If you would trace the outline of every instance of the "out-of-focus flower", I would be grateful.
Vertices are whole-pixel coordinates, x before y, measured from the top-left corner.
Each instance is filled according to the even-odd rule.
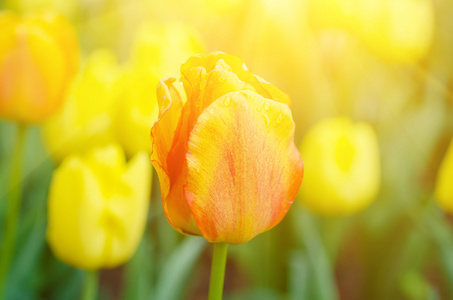
[[[400,63],[410,63],[415,62],[426,55],[430,48],[432,43],[434,28],[434,10],[432,0],[401,0],[397,1],[389,0],[364,0],[360,2],[360,10],[357,10],[357,18],[360,25],[356,27],[361,38],[370,48],[374,52],[389,61]]]
[[[202,42],[195,32],[178,23],[158,24],[146,22],[137,34],[128,72],[124,79],[126,89],[120,100],[115,125],[119,141],[128,154],[132,155],[139,151],[146,151],[151,153],[152,144],[149,138],[149,130],[157,119],[159,110],[155,90],[160,78],[169,74],[176,76],[179,72],[179,68],[186,58],[203,51]]]
[[[81,5],[81,1],[73,0],[4,0],[3,2],[5,6],[14,11],[18,11],[23,12],[31,11],[40,10],[48,8],[53,8],[67,17],[72,21],[77,14]]]
[[[372,52],[391,62],[404,63],[413,63],[426,55],[431,46],[434,28],[434,10],[432,0],[403,0],[399,1],[387,0],[354,0],[350,1],[334,0],[311,0],[310,5],[312,22],[317,27],[333,27],[345,29],[356,33]]]
[[[151,73],[141,70],[135,69],[125,74],[123,81],[125,89],[122,95],[119,99],[117,113],[114,120],[114,129],[117,135],[118,141],[125,150],[128,155],[132,155],[140,151],[144,151],[151,153],[152,144],[149,138],[149,130],[153,123],[157,120],[158,110],[157,99],[155,95],[155,91],[158,81]]]
[[[82,74],[74,83],[70,90],[66,101],[59,111],[44,124],[43,134],[46,145],[50,152],[56,159],[60,160],[71,153],[86,151],[96,146],[104,146],[116,141],[116,135],[113,127],[113,123],[117,107],[117,101],[122,92],[121,80],[122,72],[118,66],[115,55],[107,50],[98,50],[91,55]]]
[[[304,161],[307,174],[300,192],[300,198],[307,207],[314,212],[326,216],[337,216],[355,213],[369,205],[375,198],[378,192],[380,184],[380,162],[377,138],[371,126],[365,123],[354,123],[346,118],[332,118],[320,122],[308,131],[300,147],[302,157]]]
[[[453,213],[453,183],[452,185],[453,177],[453,138],[446,153],[446,154],[441,164],[440,168],[438,172],[436,184],[435,189],[435,196],[437,201],[441,207],[449,213]]]
[[[188,56],[194,55],[199,53],[204,52],[204,46],[202,41],[197,32],[190,28],[185,24],[172,22],[166,23],[160,23],[146,22],[140,28],[135,38],[134,44],[131,56],[131,62],[134,67],[147,70],[159,78],[163,76],[178,76],[181,64],[184,63]]]
[[[67,157],[55,171],[51,183],[48,207],[49,224],[47,231],[47,238],[51,248],[56,256],[63,261],[73,266],[89,270],[115,267],[127,261],[135,252],[143,233],[147,217],[151,178],[151,164],[146,153],[139,153],[127,164],[124,154],[119,146],[107,146],[109,147],[94,150],[85,156],[72,155]]]
[[[57,13],[48,11],[26,15],[23,19],[10,12],[0,12],[0,117],[24,123],[34,123],[43,121],[56,111],[63,100],[68,85],[72,79],[78,66],[78,44],[75,32],[67,20]]]
[[[245,5],[252,1],[248,0],[202,0],[204,1],[200,1],[207,7],[205,7],[210,13],[225,14],[233,14],[239,10]]]
[[[303,177],[303,164],[293,140],[294,126],[289,105],[291,100],[282,91],[249,71],[239,57],[220,53],[213,53],[205,57],[193,56],[181,67],[182,79],[188,102],[183,103],[172,78],[162,80],[158,86],[159,119],[152,128],[153,148],[151,159],[159,177],[164,211],[171,225],[181,233],[204,236],[209,242],[243,243],[278,224],[285,215],[297,193]]]
[[[331,27],[336,28],[350,28],[356,19],[357,12],[360,7],[360,0],[350,0],[346,1],[342,0],[310,0],[308,4],[310,19],[315,28],[327,28]]]

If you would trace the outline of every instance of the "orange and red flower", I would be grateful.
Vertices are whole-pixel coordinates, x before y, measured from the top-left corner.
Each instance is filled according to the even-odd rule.
[[[0,39],[0,117],[24,123],[35,123],[43,121],[56,111],[64,99],[64,94],[78,67],[79,52],[76,34],[72,26],[62,15],[52,11],[28,14],[23,19],[10,12],[0,12],[0,27],[2,31]]]
[[[278,224],[285,215],[297,194],[303,177],[303,164],[293,138],[294,124],[291,114],[289,97],[279,89],[250,72],[238,57],[221,53],[213,53],[207,56],[192,56],[181,68],[182,81],[185,92],[181,93],[175,78],[162,79],[157,89],[160,110],[159,119],[150,130],[153,142],[152,162],[159,176],[163,206],[168,220],[175,229],[184,234],[204,236],[209,242],[243,243]]]

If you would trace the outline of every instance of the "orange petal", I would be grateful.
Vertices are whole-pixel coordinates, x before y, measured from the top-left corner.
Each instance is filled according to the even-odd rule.
[[[178,189],[173,188],[173,186],[178,186],[178,182],[174,182],[176,177],[169,169],[169,163],[175,163],[169,158],[176,127],[180,118],[183,102],[176,87],[174,78],[168,78],[160,81],[157,88],[157,95],[159,107],[159,118],[151,129],[151,137],[153,144],[151,160],[155,169],[158,174],[161,188],[161,194],[164,211],[171,225],[177,230],[183,233],[192,234],[200,234],[193,219],[192,215],[183,195],[181,196],[182,192],[178,193]]]
[[[226,242],[232,244],[243,243],[278,224],[285,215],[297,194],[303,177],[303,166],[301,158],[293,139],[294,123],[288,106],[265,98],[253,92],[247,91],[228,93],[210,105],[199,117],[189,139],[187,156],[188,173],[185,188],[185,196],[199,228],[204,237],[211,242]]]
[[[198,117],[208,105],[223,95],[230,92],[247,89],[248,85],[242,81],[233,73],[228,70],[229,67],[225,65],[219,65],[216,69],[206,73],[206,69],[200,66],[191,67],[185,74],[184,72],[182,80],[185,84],[185,88],[190,87],[187,101],[183,107],[170,152],[167,158],[167,165],[168,175],[170,179],[170,186],[168,194],[164,202],[164,209],[170,222],[174,228],[183,233],[194,235],[201,235],[190,209],[185,200],[183,186],[185,184],[187,175],[187,164],[186,160],[187,144],[190,133],[194,127]]]
[[[157,87],[157,96],[159,108],[159,114],[158,119],[153,126],[151,130],[152,149],[151,158],[152,163],[158,174],[161,187],[162,202],[167,197],[170,187],[170,180],[168,172],[167,160],[168,154],[170,151],[177,124],[181,114],[182,102],[181,98],[175,87],[173,85],[176,79],[172,78],[167,78],[160,81]]]
[[[181,68],[181,72],[183,76],[183,80],[188,97],[190,98],[194,91],[194,89],[205,89],[222,87],[223,81],[221,85],[202,85],[201,80],[189,81],[194,77],[199,78],[190,71],[194,68],[200,68],[205,70],[205,74],[215,70],[223,69],[224,70],[232,73],[242,85],[238,85],[235,90],[230,89],[229,91],[237,91],[246,89],[257,92],[264,97],[270,99],[286,104],[290,106],[290,99],[285,93],[275,86],[249,71],[244,62],[238,56],[227,54],[220,52],[213,52],[205,57],[201,55],[192,56]],[[210,99],[213,101],[219,97],[219,95],[214,99]],[[225,92],[221,95],[227,94]]]

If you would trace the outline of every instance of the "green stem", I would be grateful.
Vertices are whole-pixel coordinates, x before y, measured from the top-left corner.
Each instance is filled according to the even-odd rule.
[[[98,288],[98,272],[96,271],[87,271],[86,274],[84,288],[81,300],[93,300],[97,298]]]
[[[23,125],[18,125],[18,133],[12,158],[11,169],[7,200],[5,209],[6,213],[4,223],[4,231],[0,251],[0,299],[4,299],[6,296],[7,282],[8,274],[13,256],[15,247],[18,228],[20,211],[22,196],[22,187],[21,183],[22,179],[21,171],[22,167],[22,159],[24,150],[26,127]]]
[[[221,300],[222,298],[225,273],[225,269],[227,257],[228,244],[224,243],[215,243],[214,246],[212,262],[211,271],[209,293],[209,300]]]

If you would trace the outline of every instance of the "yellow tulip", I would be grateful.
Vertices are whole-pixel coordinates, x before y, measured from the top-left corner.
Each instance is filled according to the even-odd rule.
[[[361,0],[310,0],[308,3],[309,14],[311,22],[315,27],[326,28],[352,28],[353,24],[356,19]]]
[[[369,47],[375,53],[388,61],[400,63],[413,63],[425,56],[430,49],[434,32],[434,10],[432,0],[364,0],[360,2],[360,6],[357,17],[359,24],[356,28],[360,37]]]
[[[222,53],[213,53],[206,56],[192,56],[181,68],[181,76],[188,102],[183,103],[175,79],[170,78],[160,81],[157,92],[160,110],[159,119],[151,129],[153,143],[152,162],[159,176],[164,211],[171,225],[182,234],[201,235],[211,242],[237,244],[245,243],[255,236],[276,226],[285,216],[297,193],[303,178],[303,164],[294,142],[294,123],[291,115],[289,97],[279,89],[248,70],[240,58]]]
[[[440,206],[449,213],[453,213],[453,138],[452,140],[446,154],[441,164],[440,168],[438,172],[436,184],[435,189],[435,196]]]
[[[54,12],[47,11],[39,13],[31,14],[21,18],[10,12],[0,12],[0,117],[23,123],[35,123],[43,121],[55,112],[63,101],[66,90],[76,71],[78,64],[78,45],[75,32],[67,20],[62,16]]]
[[[380,162],[377,138],[371,126],[365,123],[354,123],[346,118],[332,118],[320,122],[308,131],[300,146],[301,154],[305,164],[306,174],[303,185],[300,191],[300,199],[309,209],[318,214],[326,216],[337,216],[355,213],[367,207],[375,198],[378,192],[380,183]]]
[[[202,41],[197,32],[189,28],[187,25],[178,23],[157,23],[147,22],[139,29],[135,39],[131,56],[131,62],[133,66],[149,71],[158,78],[166,76],[178,76],[181,64],[183,64],[188,57],[199,53],[204,52],[204,46]]]
[[[59,161],[71,153],[86,151],[96,146],[103,146],[117,141],[113,125],[117,107],[117,102],[122,90],[121,84],[122,72],[118,66],[114,54],[106,50],[98,50],[91,55],[82,74],[74,83],[70,90],[66,101],[57,113],[44,124],[43,129],[44,142],[52,155]]]
[[[341,0],[310,0],[310,8],[311,18],[314,24],[322,28],[329,27],[341,28],[357,34],[370,50],[387,61],[399,63],[413,63],[426,55],[431,46],[434,29],[434,10],[432,0],[351,0],[347,1]]]
[[[186,58],[203,51],[203,47],[200,40],[195,33],[179,23],[159,24],[146,23],[138,32],[128,70],[124,80],[125,91],[120,100],[115,125],[118,139],[129,156],[140,151],[151,153],[152,144],[149,138],[149,130],[157,119],[159,110],[155,90],[160,78],[165,76],[178,74],[180,66]]]
[[[150,191],[151,175],[151,165],[147,154],[142,152],[133,157],[130,162],[126,163],[124,154],[120,147],[115,145],[94,150],[85,156],[73,155],[67,157],[55,171],[51,183],[48,205],[48,220],[47,239],[52,250],[58,258],[70,265],[88,270],[96,270],[102,268],[111,268],[122,264],[128,260],[135,252],[141,239],[146,224]]]

